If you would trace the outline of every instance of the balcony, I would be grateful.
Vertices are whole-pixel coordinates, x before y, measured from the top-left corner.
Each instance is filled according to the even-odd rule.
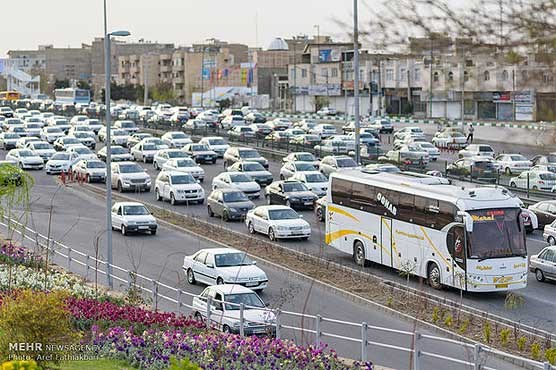
[[[182,76],[177,76],[179,77],[174,77],[173,79],[173,83],[176,84],[183,84],[184,82],[184,77]]]
[[[165,72],[172,72],[172,66],[170,65],[161,65],[160,68],[160,72],[164,73]]]

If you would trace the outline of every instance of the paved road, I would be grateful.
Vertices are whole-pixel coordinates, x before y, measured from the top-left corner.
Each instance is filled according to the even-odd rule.
[[[54,204],[51,231],[52,238],[72,247],[95,255],[94,241],[104,230],[104,201],[79,190],[76,184],[70,188],[57,186],[54,178],[39,172],[33,172],[36,182],[32,195],[31,209],[28,226],[44,234],[48,232],[50,204],[54,196]],[[365,305],[356,304],[316,285],[304,281],[282,270],[261,262],[258,264],[268,273],[270,284],[261,297],[273,307],[299,312],[303,310],[309,314],[319,314],[328,317],[357,322],[365,321],[370,325],[412,331],[412,324],[399,320]],[[147,276],[156,277],[163,283],[173,286],[178,286],[194,294],[200,293],[204,287],[186,285],[181,269],[183,256],[213,245],[187,234],[162,226],[157,236],[139,235],[125,237],[114,231],[114,264],[136,271]],[[409,369],[409,354],[369,345],[369,359],[378,364],[397,369]],[[444,342],[426,342],[423,349],[427,351],[440,352],[462,359],[470,359],[471,352]],[[404,346],[410,346],[410,337],[370,330],[370,340]],[[326,341],[344,357],[358,357],[360,346],[331,339]],[[342,325],[323,324],[323,331],[353,336],[359,336],[359,328],[352,328]],[[312,329],[315,325],[309,321],[283,317],[282,323]],[[285,331],[284,335],[305,344],[314,341],[313,336]],[[511,365],[492,358],[486,358],[488,366],[500,369],[518,369]],[[445,369],[447,365],[431,359],[422,364],[427,369]],[[175,309],[175,305],[160,304],[163,309]],[[100,243],[100,256],[105,255],[102,237]],[[452,365],[453,369],[465,369],[457,365]],[[76,272],[84,272],[78,266]],[[66,262],[58,260],[63,267]]]

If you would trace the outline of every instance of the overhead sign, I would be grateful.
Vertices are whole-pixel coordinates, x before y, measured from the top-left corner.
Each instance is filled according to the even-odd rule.
[[[335,62],[340,60],[341,53],[337,50],[329,49],[319,49],[318,54],[319,52],[319,62]]]

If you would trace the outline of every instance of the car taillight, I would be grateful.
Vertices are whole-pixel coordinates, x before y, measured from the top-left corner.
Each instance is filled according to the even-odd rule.
[[[540,184],[544,184],[544,181],[540,180],[537,182]]]

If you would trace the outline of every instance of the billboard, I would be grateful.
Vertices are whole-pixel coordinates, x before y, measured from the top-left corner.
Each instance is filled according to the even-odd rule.
[[[340,58],[341,54],[338,50],[328,49],[319,49],[318,52],[319,58],[319,62],[335,62],[340,61]]]

